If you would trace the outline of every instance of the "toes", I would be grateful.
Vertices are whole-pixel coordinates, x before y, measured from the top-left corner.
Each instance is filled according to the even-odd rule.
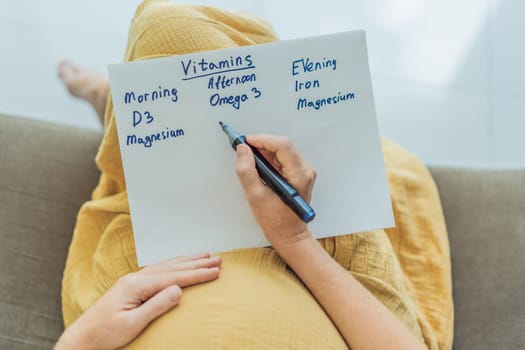
[[[71,61],[64,60],[59,63],[58,68],[58,74],[61,79],[65,81],[75,74],[79,72],[80,71],[79,67],[70,62]]]

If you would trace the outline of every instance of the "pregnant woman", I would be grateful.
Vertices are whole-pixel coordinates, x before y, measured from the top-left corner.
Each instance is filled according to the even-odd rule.
[[[429,172],[415,157],[392,143],[384,141],[383,147],[397,228],[314,240],[308,228],[258,177],[250,147],[239,146],[237,150],[237,173],[255,218],[272,245],[268,248],[247,249],[177,258],[146,267],[138,267],[112,103],[108,98],[109,84],[104,78],[64,62],[58,71],[71,93],[91,102],[104,122],[105,132],[96,160],[102,175],[91,199],[80,210],[64,274],[62,296],[66,330],[57,344],[57,349],[267,349],[450,349],[452,344],[453,316],[449,247],[439,196]],[[166,1],[149,0],[140,5],[131,25],[125,59],[129,61],[263,43],[277,39],[265,22],[249,16],[201,6],[176,5]],[[248,142],[265,154],[305,199],[309,201],[316,174],[286,137],[270,135],[248,136]],[[174,230],[171,234],[191,237],[192,233]]]

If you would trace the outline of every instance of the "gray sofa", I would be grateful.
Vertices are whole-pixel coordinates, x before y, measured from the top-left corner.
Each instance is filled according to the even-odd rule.
[[[63,330],[60,303],[60,290],[62,273],[78,209],[89,197],[99,177],[93,160],[101,138],[101,133],[26,119],[0,116],[0,349],[50,349]],[[455,349],[525,349],[525,174],[525,170],[477,170],[430,168],[440,191],[450,237],[454,285],[455,315]]]

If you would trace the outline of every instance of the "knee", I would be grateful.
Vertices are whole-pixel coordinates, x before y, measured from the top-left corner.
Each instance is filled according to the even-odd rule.
[[[129,35],[127,52],[126,56],[127,60],[134,60],[142,58],[191,53],[247,45],[275,40],[275,36],[271,28],[261,20],[209,7],[201,6],[176,4],[162,0],[147,0],[140,4],[132,21]]]
[[[188,53],[184,51],[185,40],[185,33],[188,23],[195,23],[195,15],[190,12],[188,7],[170,3],[166,1],[152,0],[147,0],[140,4],[131,23],[129,33],[126,60],[130,61],[149,57],[162,56]]]

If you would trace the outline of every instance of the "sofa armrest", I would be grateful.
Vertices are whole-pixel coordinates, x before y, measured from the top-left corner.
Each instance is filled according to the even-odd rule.
[[[525,348],[525,248],[525,170],[471,170],[432,168],[431,171],[439,189],[450,240],[453,277],[453,289],[455,309],[455,328],[454,349],[521,349]]]
[[[101,138],[100,132],[85,130],[19,118],[0,116],[0,241],[0,349],[50,349],[63,330],[61,307],[61,279],[78,209],[82,203],[90,198],[90,194],[97,182],[99,174],[94,162],[94,158]]]

